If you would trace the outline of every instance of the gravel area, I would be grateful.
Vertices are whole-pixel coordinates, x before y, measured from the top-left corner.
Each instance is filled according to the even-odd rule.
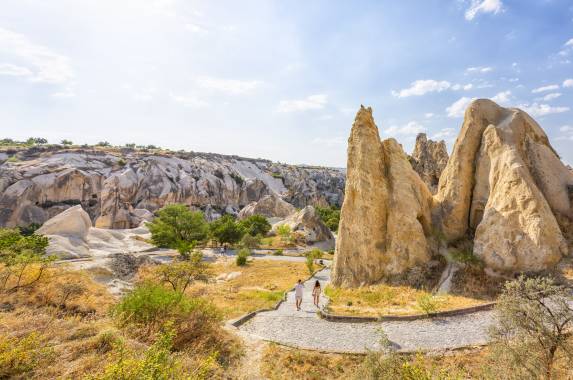
[[[362,323],[331,322],[317,318],[317,308],[313,305],[311,292],[314,281],[319,280],[324,288],[330,277],[330,270],[325,268],[305,283],[305,292],[301,311],[296,311],[293,292],[287,293],[287,300],[275,311],[259,313],[245,324],[240,326],[240,330],[262,339],[300,348],[334,352],[364,353],[368,350],[381,349],[380,342],[384,332],[390,341],[392,349],[403,352],[441,350],[487,343],[487,330],[494,320],[492,311],[482,311],[466,315],[410,321],[401,321]],[[323,297],[321,301],[322,306],[327,300]]]

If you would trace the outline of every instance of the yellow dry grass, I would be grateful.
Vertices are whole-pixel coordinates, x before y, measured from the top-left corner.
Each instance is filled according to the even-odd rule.
[[[429,292],[411,287],[381,284],[365,287],[350,289],[329,286],[325,289],[326,295],[330,298],[329,309],[332,313],[341,315],[364,316],[399,315],[408,315],[424,313],[419,301],[424,297],[435,305],[437,311],[442,311],[473,306],[485,303],[484,300],[452,295],[440,295],[432,296]]]
[[[257,260],[249,261],[247,265],[240,267],[235,265],[234,260],[226,260],[215,263],[210,267],[213,277],[226,273],[237,272],[241,273],[237,278],[229,281],[223,282],[195,283],[187,290],[191,295],[205,297],[215,304],[222,312],[225,318],[231,319],[259,309],[272,307],[282,298],[284,293],[292,288],[298,279],[305,279],[310,275],[304,263],[267,260]]]

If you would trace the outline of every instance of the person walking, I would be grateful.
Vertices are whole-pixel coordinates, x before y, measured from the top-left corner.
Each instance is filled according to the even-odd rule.
[[[296,307],[297,311],[300,311],[301,310],[301,306],[304,289],[304,285],[302,283],[300,278],[295,286],[295,295]]]
[[[312,293],[314,300],[314,304],[317,308],[319,307],[319,303],[321,291],[321,286],[319,281],[317,280],[315,283]]]

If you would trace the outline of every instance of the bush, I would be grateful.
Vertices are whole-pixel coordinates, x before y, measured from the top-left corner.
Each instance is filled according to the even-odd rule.
[[[248,235],[255,236],[260,235],[265,236],[271,229],[271,225],[264,216],[260,215],[253,215],[246,218],[239,223]]]
[[[276,227],[276,233],[283,238],[287,238],[290,237],[291,231],[291,229],[289,225],[283,224]]]
[[[272,255],[277,256],[282,256],[284,253],[283,249],[278,249],[274,251],[273,251]]]
[[[321,219],[326,226],[332,231],[337,231],[340,219],[340,209],[333,206],[324,207],[316,206],[316,210]]]
[[[203,257],[201,253],[197,252],[192,254],[189,261],[177,262],[162,265],[156,270],[162,282],[170,285],[173,291],[183,294],[189,285],[196,281],[207,281],[209,277],[208,270],[208,264],[203,261]]]
[[[66,146],[74,145],[73,144],[73,142],[69,140],[65,139],[64,139],[62,140],[61,140],[60,144]]]
[[[438,309],[438,307],[439,307],[437,298],[431,294],[424,294],[417,298],[417,307],[422,311],[428,315],[435,313]]]
[[[248,256],[250,256],[251,252],[247,249],[243,248],[238,253],[236,257],[236,265],[238,266],[242,266],[246,265]]]
[[[127,163],[123,158],[120,158],[117,162],[117,163],[120,167],[124,167]]]
[[[260,235],[254,236],[253,236],[249,234],[245,234],[241,240],[240,242],[240,246],[244,248],[253,249],[259,248],[261,243],[261,239]]]
[[[39,334],[33,332],[21,338],[11,338],[0,336],[0,379],[5,379],[22,376],[31,371],[43,363],[51,359],[53,352],[51,349],[47,348]]]

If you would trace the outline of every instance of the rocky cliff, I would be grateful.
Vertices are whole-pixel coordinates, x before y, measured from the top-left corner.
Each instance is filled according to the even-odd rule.
[[[150,213],[168,203],[181,202],[203,210],[212,218],[224,212],[236,214],[241,208],[268,195],[277,196],[299,208],[309,205],[342,205],[345,173],[342,169],[286,165],[264,160],[211,154],[156,151],[88,147],[84,148],[66,148],[55,146],[0,150],[0,226],[26,225],[32,223],[42,223],[70,207],[79,204],[86,210],[97,228],[130,228],[149,218]]]
[[[346,196],[342,209],[333,273],[333,284],[343,286],[355,286],[374,283],[396,274],[403,274],[415,267],[422,267],[434,256],[447,251],[449,245],[464,240],[473,242],[473,254],[482,260],[489,274],[510,274],[551,269],[573,248],[573,174],[560,160],[542,129],[529,115],[518,109],[505,109],[488,100],[478,100],[471,103],[466,112],[464,122],[452,153],[440,176],[424,165],[415,173],[399,145],[392,139],[381,141],[369,109],[360,108],[349,139]],[[430,150],[422,137],[417,140],[418,153],[409,161],[415,165],[417,160],[443,148],[434,146]],[[435,197],[421,179],[426,173],[431,178],[440,177]]]

